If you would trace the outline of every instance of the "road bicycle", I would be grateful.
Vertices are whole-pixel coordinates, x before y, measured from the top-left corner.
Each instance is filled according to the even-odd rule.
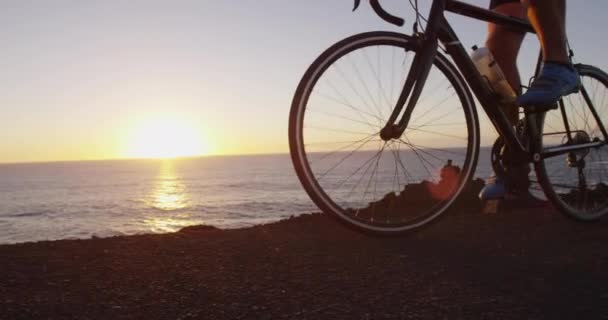
[[[454,0],[433,0],[427,20],[420,13],[415,3],[416,21],[412,35],[382,31],[357,34],[335,44],[321,54],[307,70],[297,88],[290,111],[289,130],[290,154],[299,179],[310,197],[321,210],[360,230],[386,235],[406,233],[436,221],[457,199],[472,181],[480,151],[480,130],[472,90],[499,135],[492,149],[492,166],[495,171],[504,170],[506,149],[513,164],[533,164],[534,170],[530,177],[537,194],[569,217],[582,221],[596,221],[608,212],[608,152],[606,131],[608,75],[596,67],[578,63],[573,64],[581,77],[581,86],[578,92],[562,98],[554,105],[526,109],[516,129],[510,125],[501,107],[503,102],[480,74],[445,16],[446,12],[495,23],[529,33],[535,33],[529,22]],[[377,0],[369,1],[376,14],[389,23],[403,27],[404,20],[385,11]],[[543,63],[539,56],[536,73]]]

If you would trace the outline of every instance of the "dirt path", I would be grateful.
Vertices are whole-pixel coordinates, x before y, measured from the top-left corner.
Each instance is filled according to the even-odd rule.
[[[472,209],[452,213],[433,226],[410,236],[392,239],[373,238],[353,232],[323,215],[308,215],[269,225],[237,230],[222,231],[211,228],[189,228],[175,234],[138,236],[0,246],[0,319],[192,319],[381,319],[385,318],[404,319],[608,319],[608,222],[585,224],[573,222],[548,209],[516,211],[485,216]]]

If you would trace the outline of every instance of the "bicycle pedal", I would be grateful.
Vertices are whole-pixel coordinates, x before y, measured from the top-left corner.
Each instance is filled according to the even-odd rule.
[[[501,205],[502,199],[498,199],[494,200],[489,200],[483,201],[482,209],[482,213],[485,214],[495,214],[499,212]]]

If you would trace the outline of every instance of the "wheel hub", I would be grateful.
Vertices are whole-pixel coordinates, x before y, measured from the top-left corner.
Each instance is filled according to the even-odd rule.
[[[399,139],[403,133],[405,131],[400,129],[397,125],[393,124],[385,127],[380,131],[380,135],[381,139],[385,141],[389,141],[393,139]]]

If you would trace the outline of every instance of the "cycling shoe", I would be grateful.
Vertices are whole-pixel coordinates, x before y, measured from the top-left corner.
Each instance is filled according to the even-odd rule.
[[[522,107],[549,106],[555,104],[560,98],[567,95],[578,91],[580,86],[580,81],[579,76],[575,69],[571,66],[547,62],[544,65],[539,77],[535,79],[526,93],[517,98],[516,103]]]

